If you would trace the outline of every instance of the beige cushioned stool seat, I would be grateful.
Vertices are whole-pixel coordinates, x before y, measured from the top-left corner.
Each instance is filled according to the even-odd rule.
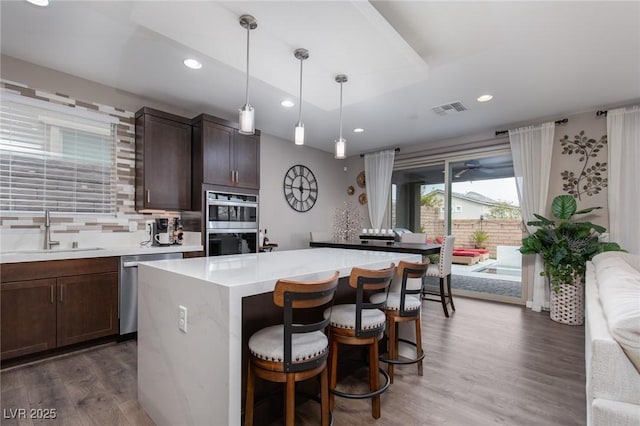
[[[328,318],[330,314],[330,325],[335,327],[347,329],[356,329],[356,304],[342,304],[340,305],[336,305],[330,310],[326,310],[323,317]],[[382,327],[386,322],[386,318],[384,313],[378,309],[362,309],[362,321],[361,328],[364,330]]]
[[[387,299],[385,306],[385,309],[396,310],[400,310],[400,293],[389,293]],[[420,309],[421,305],[421,300],[417,297],[408,294],[405,298],[405,310],[416,310]],[[370,301],[373,303],[380,303],[384,301],[385,295],[384,293],[378,293],[371,296]]]
[[[283,362],[284,356],[284,325],[274,325],[260,330],[251,336],[248,343],[250,352],[255,356],[261,359],[269,361]],[[306,361],[319,356],[326,352],[328,348],[328,340],[325,334],[320,331],[305,333],[297,333],[292,335],[292,359],[293,363]]]

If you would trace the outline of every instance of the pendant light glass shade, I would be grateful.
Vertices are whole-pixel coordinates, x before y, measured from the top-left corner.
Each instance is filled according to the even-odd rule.
[[[302,121],[302,83],[303,61],[309,58],[309,53],[307,49],[300,48],[294,51],[294,57],[300,61],[300,74],[299,97],[299,114],[298,121],[295,128],[294,135],[294,141],[296,145],[304,145],[304,125]]]
[[[335,141],[335,159],[345,159],[346,157],[346,139],[345,139],[341,137],[339,139]]]
[[[241,108],[239,110],[239,124],[240,126],[239,133],[251,135],[255,133],[255,118],[254,109],[250,104],[246,104]]]
[[[252,15],[242,15],[240,18],[240,25],[247,30],[247,45],[246,54],[247,58],[246,61],[247,65],[246,76],[246,94],[245,105],[239,109],[239,127],[240,125],[239,133],[244,134],[251,135],[255,134],[255,112],[253,107],[249,103],[249,56],[250,30],[257,28],[257,21]]]
[[[304,145],[304,126],[302,122],[299,122],[296,124],[294,136],[294,141],[296,145]]]
[[[343,123],[342,116],[343,94],[342,88],[344,83],[348,81],[348,76],[342,74],[335,76],[335,81],[340,84],[340,133],[339,137],[335,142],[335,152],[334,159],[346,159],[346,139],[342,135],[342,131]]]

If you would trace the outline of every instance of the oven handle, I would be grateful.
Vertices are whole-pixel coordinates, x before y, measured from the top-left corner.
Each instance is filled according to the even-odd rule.
[[[207,203],[208,206],[221,206],[242,207],[251,207],[256,208],[258,207],[258,203],[250,202],[243,202],[223,201],[219,201],[217,200],[213,202],[209,201]]]

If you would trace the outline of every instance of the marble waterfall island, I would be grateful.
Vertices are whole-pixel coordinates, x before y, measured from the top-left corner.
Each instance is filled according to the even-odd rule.
[[[339,271],[341,277],[347,277],[353,267],[380,269],[402,260],[417,262],[422,258],[415,254],[324,248],[160,261],[140,265],[138,271],[139,310],[138,327],[138,400],[157,425],[239,425],[241,421],[242,403],[243,342],[249,337],[243,335],[243,302],[255,296],[263,298],[265,308],[271,308],[268,293],[272,292],[278,279],[318,280]],[[187,310],[186,332],[179,330],[180,306]],[[260,315],[260,310],[255,310],[252,315]],[[340,286],[349,285],[342,279]]]

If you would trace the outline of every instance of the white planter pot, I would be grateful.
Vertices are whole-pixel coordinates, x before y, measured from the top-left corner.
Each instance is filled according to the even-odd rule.
[[[561,284],[558,292],[551,290],[550,297],[550,318],[554,321],[565,324],[572,325],[582,325],[584,322],[584,285],[582,280],[577,279],[573,284]]]

